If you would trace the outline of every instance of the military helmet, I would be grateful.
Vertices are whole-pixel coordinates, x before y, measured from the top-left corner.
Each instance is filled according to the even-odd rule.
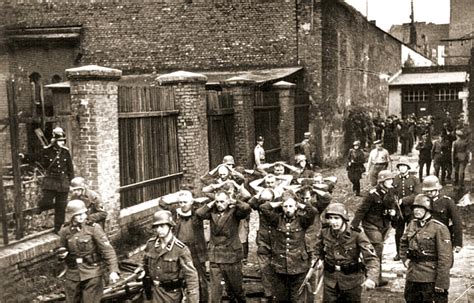
[[[412,203],[412,208],[418,207],[422,207],[426,209],[427,210],[431,210],[431,202],[429,197],[423,194],[418,194],[415,198],[413,205]]]
[[[302,162],[303,161],[307,160],[305,155],[301,154],[297,154],[299,155],[295,155],[295,162],[298,163]]]
[[[80,189],[85,189],[86,187],[86,182],[84,178],[82,177],[76,177],[71,180],[70,188],[71,190]]]
[[[385,181],[389,179],[393,179],[394,177],[394,173],[393,173],[389,170],[383,170],[378,173],[377,182],[380,183]]]
[[[349,221],[348,212],[344,204],[340,203],[331,203],[327,206],[326,211],[326,220],[329,216],[330,215],[338,215],[342,217],[345,221]]]
[[[74,216],[79,214],[86,213],[88,210],[85,204],[82,200],[76,199],[75,199],[68,202],[66,207],[65,214],[65,222],[67,222],[71,221]]]
[[[401,157],[399,160],[397,165],[396,166],[398,170],[399,166],[400,166],[404,165],[408,167],[408,170],[412,169],[411,168],[409,164],[408,159],[404,157]]]
[[[223,160],[223,164],[235,165],[235,161],[233,156],[231,155],[228,155],[224,156]]]
[[[426,176],[422,183],[422,189],[423,191],[440,190],[442,187],[440,183],[439,184],[439,179],[435,176],[429,175],[431,176]]]
[[[164,210],[159,210],[161,211],[157,211],[154,215],[154,221],[152,225],[152,227],[156,227],[159,225],[167,224],[171,226],[175,226],[176,225],[173,219],[172,214],[170,211]]]
[[[66,140],[66,136],[64,130],[60,127],[55,127],[52,132],[53,136],[53,139],[57,140],[55,141],[62,140]]]

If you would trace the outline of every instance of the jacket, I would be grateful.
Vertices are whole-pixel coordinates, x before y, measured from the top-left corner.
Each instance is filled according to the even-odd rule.
[[[407,222],[411,219],[412,215],[412,211],[411,206],[414,200],[409,203],[405,203],[411,200],[405,199],[410,196],[413,196],[413,199],[420,189],[420,185],[418,179],[414,176],[407,173],[404,177],[399,174],[394,178],[393,187],[394,185],[394,192],[396,196],[396,199],[402,199],[402,203],[400,204],[400,208],[397,212],[401,211],[405,222]]]
[[[363,263],[367,272],[367,277],[377,283],[379,275],[379,260],[372,245],[368,239],[364,232],[360,232],[353,230],[346,223],[346,229],[339,234],[334,232],[331,228],[322,228],[315,245],[316,249],[316,258],[325,261],[326,264],[341,266],[348,266],[361,263],[359,257],[362,253]],[[362,265],[357,272],[346,274],[341,271],[335,271],[331,273],[326,270],[324,275],[324,283],[330,287],[335,288],[337,284],[341,290],[348,290],[360,285],[365,281],[365,274]]]
[[[431,219],[421,226],[419,220],[415,219],[410,222],[400,242],[400,256],[404,263],[407,259],[411,259],[406,276],[407,281],[427,283],[434,282],[436,287],[444,289],[449,289],[449,273],[453,260],[452,247],[448,228],[442,223],[435,219]]]
[[[210,208],[207,204],[197,209],[195,214],[202,220],[210,220],[210,226],[209,257],[209,261],[212,263],[224,264],[225,263],[230,264],[239,262],[243,259],[242,245],[239,238],[239,228],[240,220],[244,219],[250,214],[251,210],[250,206],[244,202],[237,201],[235,205],[232,205],[220,214],[215,207]]]
[[[384,188],[379,184],[373,189],[372,189],[357,210],[351,225],[357,229],[360,223],[363,225],[367,224],[376,226],[380,229],[384,229],[390,227],[391,218],[387,214],[390,209],[396,210],[396,202],[394,192]]]
[[[104,222],[108,215],[108,214],[104,209],[102,200],[99,194],[89,189],[85,189],[82,194],[78,196],[71,194],[70,200],[74,199],[78,199],[82,200],[85,204],[88,210],[88,220],[92,222]]]
[[[98,223],[87,222],[78,227],[75,227],[68,223],[64,225],[59,231],[60,245],[65,248],[69,252],[65,260],[67,267],[65,278],[74,281],[82,281],[103,275],[107,266],[108,272],[119,272],[116,254],[105,233]]]
[[[454,202],[450,197],[446,196],[443,196],[432,199],[432,211],[431,213],[433,218],[441,222],[449,228],[451,232],[452,238],[452,242],[453,246],[463,246],[462,221],[458,211],[457,207]],[[450,226],[450,219],[452,223],[452,226]]]

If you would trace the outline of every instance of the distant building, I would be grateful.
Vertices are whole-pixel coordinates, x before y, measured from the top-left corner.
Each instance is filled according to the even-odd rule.
[[[471,48],[474,47],[474,6],[472,0],[451,0],[450,20],[449,37],[446,41],[448,44],[448,50],[446,60],[446,64],[451,65],[467,65],[469,61],[470,57]]]

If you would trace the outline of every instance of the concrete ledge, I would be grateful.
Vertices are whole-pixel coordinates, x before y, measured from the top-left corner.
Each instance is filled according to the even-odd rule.
[[[122,74],[122,70],[115,69],[94,65],[89,65],[85,66],[75,68],[66,69],[66,77],[70,80],[75,80],[79,81],[83,80],[102,80],[117,81],[121,78]]]
[[[205,75],[201,74],[184,71],[177,71],[175,72],[158,76],[156,79],[159,85],[170,85],[177,84],[182,83],[180,84],[195,83],[200,83],[204,84],[206,83],[208,78]]]
[[[148,201],[120,210],[119,220],[119,225],[122,226],[127,225],[140,220],[146,217],[153,216],[154,213],[159,210],[158,199],[154,199],[149,201]]]
[[[22,242],[0,249],[0,268],[8,267],[26,260],[34,259],[34,258],[44,254],[52,254],[52,251],[60,245],[59,238],[56,234],[49,233],[36,238],[35,238]]]

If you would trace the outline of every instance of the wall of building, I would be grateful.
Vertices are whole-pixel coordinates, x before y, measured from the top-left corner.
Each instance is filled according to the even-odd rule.
[[[474,44],[473,40],[474,32],[474,6],[471,0],[451,0],[449,39],[458,39],[466,36],[471,39],[460,41],[450,41],[448,48],[448,56],[446,60],[446,64],[451,65],[463,65],[468,64],[470,57],[470,51]]]
[[[363,107],[374,116],[378,113],[386,115],[388,107],[388,78],[400,70],[401,49],[399,41],[366,20],[364,16],[351,7],[341,1],[328,1],[322,1],[322,69],[323,73],[322,82],[322,98],[320,110],[323,117],[333,117],[324,121],[324,132],[323,136],[324,148],[323,153],[326,158],[333,159],[340,157],[345,151],[346,146],[343,141],[343,122],[351,107]]]
[[[402,92],[401,88],[390,88],[389,92],[388,115],[395,115],[399,117],[403,116],[402,115],[402,99],[401,101]]]

